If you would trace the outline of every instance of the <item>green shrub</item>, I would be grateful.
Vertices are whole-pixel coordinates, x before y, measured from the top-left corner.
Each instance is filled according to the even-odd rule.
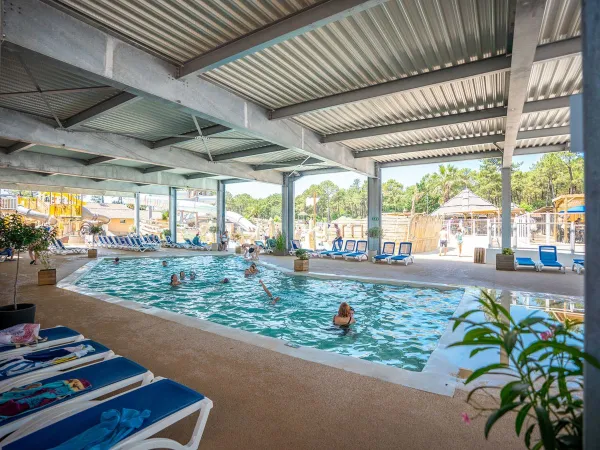
[[[275,240],[275,249],[278,251],[282,252],[286,250],[286,238],[284,233],[279,232],[276,237]]]
[[[502,253],[504,255],[514,255],[514,251],[510,248],[503,248]]]
[[[309,258],[309,254],[307,250],[303,249],[297,249],[295,253],[296,257],[301,260],[308,260]]]

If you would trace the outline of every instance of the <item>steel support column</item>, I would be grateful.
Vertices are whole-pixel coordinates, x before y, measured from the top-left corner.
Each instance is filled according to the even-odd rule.
[[[226,200],[226,186],[223,181],[219,181],[218,184],[216,199],[217,213],[216,219],[217,225],[217,242],[220,243],[221,241],[221,236],[225,230]]]
[[[595,250],[600,248],[600,152],[595,151],[600,137],[600,2],[593,0],[583,0],[582,7],[583,30],[583,79],[585,95],[583,97],[583,126],[584,130],[583,143],[585,154],[585,186],[586,224],[585,242],[586,254],[585,287],[585,350],[600,361],[600,256]],[[597,449],[600,445],[600,376],[600,371],[586,364],[584,371],[584,449]]]
[[[286,244],[286,250],[290,250],[290,242],[294,237],[295,202],[295,189],[294,185],[296,177],[293,177],[285,173],[283,177],[282,196],[282,232],[285,238]]]
[[[171,238],[173,242],[177,242],[177,188],[170,187],[169,192],[169,229],[171,233]]]
[[[134,198],[134,221],[135,233],[139,235],[141,235],[140,226],[140,193],[136,191]]]
[[[381,218],[382,214],[382,190],[381,169],[377,163],[376,164],[375,169],[376,177],[368,177],[368,230],[375,228],[381,228],[382,226]],[[369,257],[373,256],[380,251],[381,243],[381,237],[371,237],[369,232],[368,244]]]
[[[511,220],[511,167],[505,167],[501,168],[502,180],[502,248],[511,248],[511,233],[512,229]]]

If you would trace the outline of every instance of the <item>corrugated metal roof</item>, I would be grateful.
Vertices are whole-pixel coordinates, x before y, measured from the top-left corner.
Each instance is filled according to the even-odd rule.
[[[211,155],[216,155],[231,152],[266,146],[271,144],[267,142],[249,135],[249,134],[233,130],[221,133],[217,136],[211,136],[205,139],[196,139],[190,140],[184,143],[177,144],[177,147],[183,148],[201,153],[206,154],[210,151]]]
[[[571,95],[582,91],[582,59],[581,55],[549,61],[544,63],[535,64],[532,69],[528,89],[528,96],[527,101],[531,101]]]
[[[568,126],[570,122],[570,108],[562,108],[551,110],[533,113],[523,114],[521,118],[520,131],[540,129],[544,128]]]
[[[383,4],[291,39],[208,72],[206,76],[271,108],[278,108],[283,106],[376,84],[505,53],[507,29],[507,0],[431,0],[411,1],[391,0]]]
[[[567,144],[570,140],[570,135],[558,135],[560,136],[555,136],[539,138],[521,140],[517,140],[516,147],[519,148],[525,148],[545,146],[552,145],[560,145]]]
[[[259,155],[246,157],[235,160],[241,162],[248,164],[265,164],[272,163],[283,162],[305,158],[306,155],[296,151],[290,149]]]
[[[102,24],[176,61],[184,62],[258,29],[288,16],[317,2],[316,0],[221,0],[217,1],[133,0],[106,1],[102,0],[59,0],[63,4],[96,20]]]
[[[148,140],[154,141],[189,132],[195,130],[195,125],[191,116],[180,110],[168,107],[161,103],[146,99],[141,99],[114,109],[86,123],[86,127],[120,134],[124,134]],[[212,125],[212,123],[198,118],[199,124],[202,128]]]
[[[503,72],[454,82],[424,89],[405,92],[329,109],[316,111],[295,118],[298,122],[322,134],[328,134],[435,117],[440,115],[461,113],[476,109],[489,108],[506,105],[509,72]]]
[[[412,131],[344,141],[345,145],[353,150],[358,151],[400,146],[443,141],[454,139],[489,135],[502,134],[505,127],[505,118],[498,118],[480,121]]]
[[[540,45],[549,43],[574,37],[581,34],[581,0],[547,0],[539,41]]]
[[[424,164],[428,163],[425,158],[448,156],[466,154],[470,153],[473,154],[497,150],[497,148],[492,144],[481,144],[483,145],[469,146],[464,146],[452,148],[433,150],[392,155],[374,157],[375,160],[382,163],[420,159],[424,159]]]

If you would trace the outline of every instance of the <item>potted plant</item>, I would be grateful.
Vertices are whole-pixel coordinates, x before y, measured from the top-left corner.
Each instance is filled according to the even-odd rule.
[[[383,231],[381,227],[372,227],[368,229],[367,234],[369,239],[368,246],[368,255],[370,259],[377,254],[380,246],[380,239],[383,235]]]
[[[309,254],[307,250],[303,249],[298,249],[295,253],[296,258],[294,261],[294,271],[301,272],[305,272],[309,271]]]
[[[515,270],[514,265],[514,251],[510,248],[503,248],[502,253],[496,254],[496,270],[500,270],[513,271]]]
[[[35,250],[39,258],[42,263],[43,269],[38,271],[38,285],[56,285],[56,269],[51,267],[50,252],[47,247],[45,248],[40,247],[40,248]]]
[[[89,229],[89,231],[92,236],[92,245],[95,246],[96,244],[96,236],[104,231],[101,225],[91,225]],[[97,249],[95,248],[91,248],[93,249],[88,249],[88,258],[96,258],[97,256]]]
[[[55,236],[55,231],[40,227],[38,228],[25,224],[19,215],[13,214],[0,219],[0,247],[12,247],[17,253],[17,261],[13,289],[13,304],[0,307],[0,329],[4,329],[17,324],[26,323],[34,323],[35,319],[35,304],[29,303],[17,303],[17,291],[20,261],[20,252],[32,246],[34,251],[39,252],[47,249]]]
[[[208,230],[210,234],[210,239],[213,239],[211,249],[213,251],[218,251],[219,249],[218,239],[216,238],[216,234],[218,230],[217,226],[213,225],[208,228]]]
[[[483,351],[501,355],[501,360],[477,369],[465,380],[466,385],[479,379],[481,383],[468,394],[467,401],[481,415],[487,416],[484,432],[486,438],[497,421],[508,413],[515,422],[515,433],[523,438],[527,449],[583,449],[583,414],[584,408],[583,385],[584,364],[588,365],[592,374],[592,368],[600,369],[600,362],[591,355],[583,351],[582,323],[566,318],[562,324],[534,312],[519,320],[487,293],[483,292],[478,302],[480,306],[466,312],[454,320],[454,331],[462,324],[465,326],[463,339],[449,346],[471,346],[471,356]],[[480,378],[489,375],[505,377],[506,384],[493,382],[491,386]],[[466,413],[462,413],[463,422],[470,423],[471,419]],[[487,402],[479,403],[481,397],[475,394],[484,394]]]
[[[280,232],[276,235],[275,242],[275,247],[273,253],[274,256],[285,256],[286,252],[286,241],[285,234],[284,234]]]

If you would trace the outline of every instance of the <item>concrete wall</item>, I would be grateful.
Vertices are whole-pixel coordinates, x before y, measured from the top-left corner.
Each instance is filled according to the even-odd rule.
[[[108,231],[113,234],[118,235],[124,235],[130,232],[131,228],[134,224],[134,218],[120,219],[112,218],[108,225]],[[123,219],[126,223],[120,223]]]

